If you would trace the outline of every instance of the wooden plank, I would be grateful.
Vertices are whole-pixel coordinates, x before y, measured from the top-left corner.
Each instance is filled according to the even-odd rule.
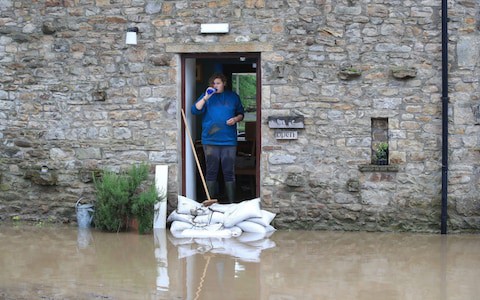
[[[162,228],[166,228],[167,199],[168,175],[168,165],[157,165],[155,169],[155,184],[157,191],[159,195],[159,199],[163,199],[165,201],[157,202],[155,206],[154,225],[153,226],[154,229]]]

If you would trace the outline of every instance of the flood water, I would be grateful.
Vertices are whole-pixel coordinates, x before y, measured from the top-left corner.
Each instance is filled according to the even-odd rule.
[[[392,233],[277,231],[267,238],[244,233],[240,238],[222,239],[180,239],[173,237],[168,230],[158,230],[148,236],[134,233],[105,233],[94,230],[68,227],[0,226],[0,299],[249,299],[270,299],[274,300],[309,299],[480,299],[480,235],[439,235]]]

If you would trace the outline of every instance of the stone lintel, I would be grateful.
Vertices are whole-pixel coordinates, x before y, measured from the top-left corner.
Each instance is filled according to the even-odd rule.
[[[248,43],[208,44],[195,44],[191,43],[189,44],[183,43],[176,43],[172,44],[166,44],[166,53],[211,53],[234,52],[266,52],[273,51],[273,45],[269,43]]]

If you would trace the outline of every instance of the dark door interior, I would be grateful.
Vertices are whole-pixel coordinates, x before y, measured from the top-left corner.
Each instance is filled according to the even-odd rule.
[[[211,75],[216,72],[220,72],[226,75],[228,81],[226,89],[233,90],[239,94],[245,109],[245,119],[237,125],[238,129],[238,141],[236,167],[236,201],[241,201],[258,197],[259,193],[259,189],[258,185],[259,163],[258,157],[260,144],[260,134],[258,134],[260,127],[257,120],[260,120],[260,104],[260,71],[257,66],[260,66],[260,58],[259,54],[247,53],[249,54],[224,54],[220,55],[214,54],[209,55],[205,54],[195,56],[196,60],[195,74],[196,80],[195,93],[198,97],[208,86],[208,80]],[[197,154],[203,170],[205,175],[203,150],[201,144],[201,132],[199,129],[193,137]],[[206,195],[200,178],[200,174],[197,172],[197,181],[196,188],[198,200],[206,199]],[[217,198],[224,198],[223,177],[219,171],[219,191]],[[192,123],[198,128],[201,128],[201,117],[193,117]]]

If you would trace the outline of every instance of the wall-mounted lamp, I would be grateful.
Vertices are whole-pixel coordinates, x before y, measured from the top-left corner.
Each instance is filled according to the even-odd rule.
[[[126,44],[129,45],[136,45],[137,43],[137,35],[139,31],[138,27],[129,27],[131,28],[127,28],[126,40]]]

